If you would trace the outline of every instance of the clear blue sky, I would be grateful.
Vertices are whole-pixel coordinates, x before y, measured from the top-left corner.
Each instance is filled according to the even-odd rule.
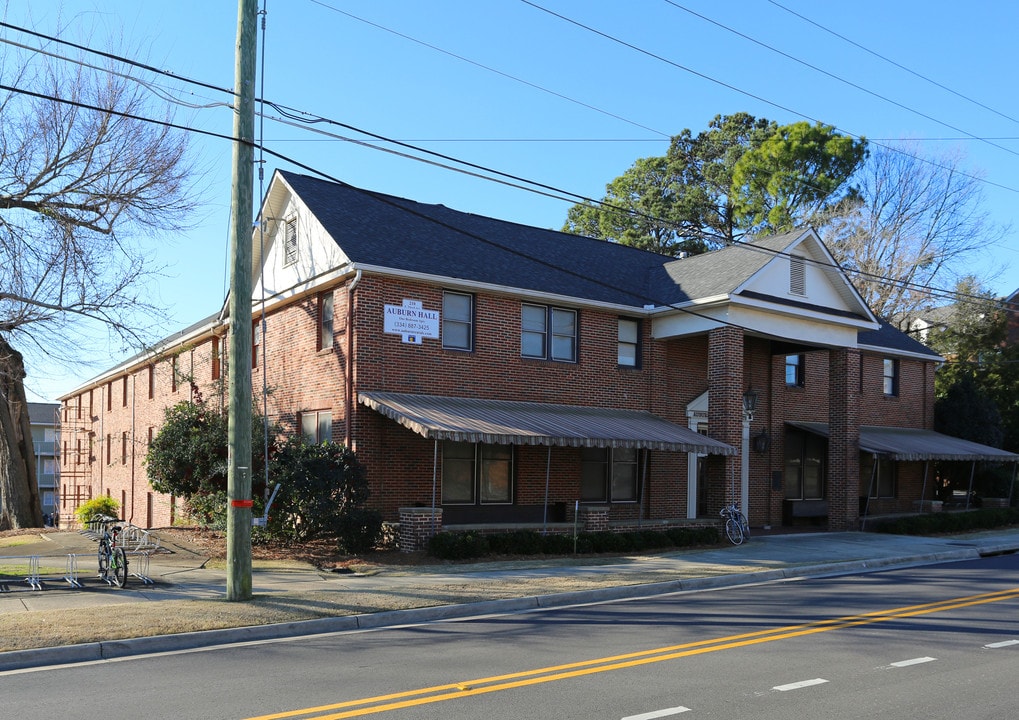
[[[715,115],[743,111],[783,123],[809,118],[882,142],[917,138],[929,153],[963,152],[965,170],[984,177],[985,208],[997,223],[1017,225],[995,251],[973,261],[972,269],[998,294],[1019,289],[1019,101],[1013,72],[1019,65],[1019,3],[1003,1],[863,0],[853,3],[819,3],[812,0],[633,0],[535,0],[535,4],[592,28],[588,30],[519,0],[268,0],[264,49],[264,97],[286,106],[587,197],[601,198],[606,183],[626,170],[638,157],[664,154],[670,136],[686,128],[700,133]],[[43,0],[8,4],[4,21],[133,57],[182,76],[232,88],[237,5],[233,0]],[[335,126],[296,127],[265,121],[266,146],[349,183],[417,200],[543,227],[560,228],[571,204],[380,151],[381,143],[360,145],[310,132],[311,127],[364,141],[366,136]],[[207,173],[205,203],[196,228],[185,236],[161,241],[157,257],[169,267],[155,291],[167,307],[166,327],[152,329],[157,338],[215,312],[225,298],[230,168],[229,142],[194,136],[195,161]],[[126,356],[119,346],[89,368],[66,370],[30,365],[28,386],[35,399],[52,399]],[[178,108],[176,121],[221,134],[231,133],[231,113],[223,108]],[[165,79],[159,81],[179,98],[198,105],[223,102],[225,95]],[[824,30],[822,26],[939,84],[941,88]],[[266,165],[266,183],[275,167],[288,167],[270,156]],[[23,41],[22,35],[0,29],[0,37]]]

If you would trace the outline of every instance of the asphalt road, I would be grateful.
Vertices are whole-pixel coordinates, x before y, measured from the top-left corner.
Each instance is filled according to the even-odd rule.
[[[167,719],[391,717],[395,719],[580,718],[644,720],[681,715],[685,718],[1014,718],[1017,713],[1013,685],[1019,669],[1019,555],[835,578],[801,580],[408,627],[318,636],[0,674],[2,715],[24,719],[105,715]]]

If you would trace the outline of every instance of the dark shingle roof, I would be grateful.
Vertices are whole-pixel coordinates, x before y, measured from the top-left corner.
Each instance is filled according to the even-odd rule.
[[[442,205],[430,205],[283,171],[279,172],[354,263],[505,286],[638,307],[655,301],[648,285],[653,273],[673,258],[609,242],[509,222],[453,210]]]
[[[804,232],[800,231],[758,239],[753,242],[679,260],[622,245],[453,210],[444,206],[423,203],[285,171],[277,171],[354,263],[612,303],[640,307],[646,304],[675,305],[696,299],[731,293]],[[936,353],[884,322],[879,330],[859,333],[860,344],[937,357]]]
[[[886,321],[879,319],[880,326],[878,330],[862,331],[858,333],[858,345],[885,348],[891,351],[931,356],[932,360],[940,359],[940,355],[905,333],[899,330]]]

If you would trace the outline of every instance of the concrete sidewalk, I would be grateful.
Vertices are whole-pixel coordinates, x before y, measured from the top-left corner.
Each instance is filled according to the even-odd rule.
[[[674,592],[698,590],[808,576],[861,572],[967,559],[1019,550],[1019,528],[951,537],[930,538],[866,533],[803,533],[754,537],[742,546],[677,551],[649,556],[630,556],[611,559],[576,558],[419,566],[387,566],[370,575],[340,574],[302,566],[253,571],[253,593],[268,595],[308,592],[377,592],[401,595],[426,592],[431,587],[493,583],[522,584],[538,578],[566,578],[586,581],[598,589],[414,609],[260,626],[1,653],[0,670],[170,650],[216,644],[506,612]],[[0,562],[9,572],[17,557],[38,556],[43,590],[33,590],[26,584],[8,583],[9,592],[0,592],[0,613],[99,608],[115,604],[190,599],[221,599],[225,596],[226,571],[205,568],[207,558],[194,548],[166,543],[165,551],[152,554],[145,569],[150,585],[133,576],[124,590],[110,587],[96,578],[96,543],[73,531],[28,536],[18,545],[0,547]],[[75,589],[61,579],[68,555],[76,555],[82,588]],[[132,558],[132,571],[144,566],[141,558]]]

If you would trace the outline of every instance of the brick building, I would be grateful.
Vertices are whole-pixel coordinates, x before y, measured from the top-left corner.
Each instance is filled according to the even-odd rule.
[[[717,519],[723,501],[738,499],[754,525],[775,525],[815,515],[833,529],[856,529],[861,514],[909,511],[917,501],[934,497],[925,469],[929,460],[1017,459],[1000,451],[932,433],[934,372],[940,357],[873,315],[812,230],[796,232],[685,259],[665,257],[627,247],[473,215],[278,171],[263,202],[263,225],[253,238],[254,391],[268,386],[267,413],[290,432],[346,443],[355,450],[368,473],[374,501],[388,520],[428,528],[571,522],[576,511],[588,528]],[[228,325],[225,309],[63,396],[62,504],[65,514],[82,500],[103,492],[123,502],[125,519],[144,526],[168,525],[181,508],[149,487],[141,460],[166,408],[198,391],[212,401],[223,399]]]

